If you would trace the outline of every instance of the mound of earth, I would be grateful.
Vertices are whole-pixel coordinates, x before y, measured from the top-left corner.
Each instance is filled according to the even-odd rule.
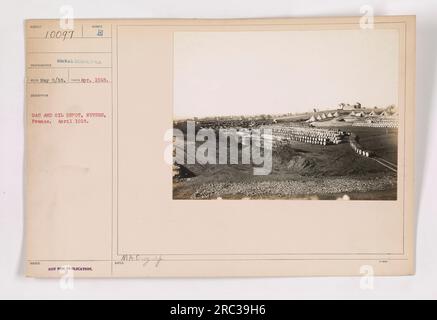
[[[315,164],[312,160],[306,158],[306,157],[299,155],[292,157],[292,159],[288,162],[287,167],[290,170],[296,171],[298,172],[307,170],[313,168]]]
[[[307,151],[300,149],[294,147],[290,145],[284,145],[273,148],[273,154],[272,152],[273,157],[277,158],[281,163],[287,163],[292,157],[306,153]]]
[[[182,179],[191,178],[196,176],[193,172],[188,169],[183,165],[178,164],[174,164],[173,167],[173,178],[176,179]]]

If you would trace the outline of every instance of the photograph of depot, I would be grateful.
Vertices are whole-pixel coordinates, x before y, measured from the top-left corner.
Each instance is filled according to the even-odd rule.
[[[363,29],[355,27],[348,30],[275,31],[252,32],[175,32],[174,40],[173,193],[173,199],[205,200],[210,199],[386,200],[397,200],[397,171],[399,114],[403,111],[398,109],[399,85],[399,35],[397,29]]]

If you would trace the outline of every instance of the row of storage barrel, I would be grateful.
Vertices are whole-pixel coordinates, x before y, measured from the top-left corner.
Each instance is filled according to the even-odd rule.
[[[369,122],[365,121],[367,122],[356,122],[352,124],[353,126],[366,127],[385,128],[398,128],[398,122],[396,121],[385,121]]]
[[[358,154],[362,156],[369,157],[373,155],[373,152],[368,150],[365,150],[356,140],[356,136],[352,136],[354,137],[351,137],[350,142],[351,148]]]

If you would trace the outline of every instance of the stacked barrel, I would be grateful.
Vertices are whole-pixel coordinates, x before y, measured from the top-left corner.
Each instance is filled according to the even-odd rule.
[[[372,152],[368,150],[366,150],[359,144],[357,140],[358,138],[356,135],[352,134],[349,140],[350,142],[351,147],[357,154],[365,157],[369,157],[372,156]]]
[[[275,141],[283,142],[290,141],[296,141],[304,143],[320,145],[338,144],[342,142],[346,133],[336,129],[315,128],[311,127],[303,127],[273,126],[268,127],[272,129],[273,139]]]
[[[355,126],[364,127],[385,128],[398,128],[398,120],[396,119],[371,119],[373,120],[368,119],[368,120],[361,122],[355,122],[351,125]]]

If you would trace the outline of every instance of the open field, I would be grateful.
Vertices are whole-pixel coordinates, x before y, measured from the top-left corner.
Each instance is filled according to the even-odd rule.
[[[345,195],[351,199],[362,200],[395,200],[397,187],[397,173],[378,162],[372,157],[361,156],[352,150],[351,146],[347,140],[339,144],[333,145],[318,145],[295,141],[289,141],[285,144],[274,146],[272,154],[272,173],[265,176],[254,176],[252,165],[235,164],[199,165],[201,164],[185,165],[180,169],[185,173],[174,178],[173,199],[239,199],[243,198],[258,199],[336,199]],[[348,126],[342,126],[341,130],[352,132],[359,137],[359,143],[367,149],[375,152],[375,156],[387,160],[395,165],[397,164],[397,129],[375,128]]]

